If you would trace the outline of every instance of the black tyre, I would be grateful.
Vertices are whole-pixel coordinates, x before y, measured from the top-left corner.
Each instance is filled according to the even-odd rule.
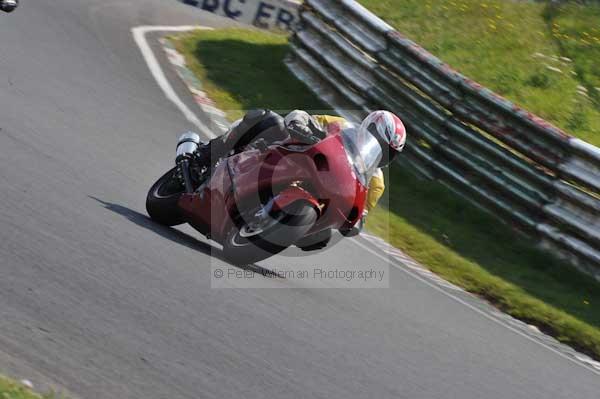
[[[332,233],[331,229],[327,229],[303,238],[294,244],[299,248],[304,251],[315,251],[323,249],[327,247],[332,238]]]
[[[224,257],[233,264],[238,265],[251,264],[265,259],[282,251],[302,238],[307,233],[317,220],[317,212],[311,204],[300,201],[293,204],[288,208],[273,216],[269,224],[257,232],[249,231],[250,225],[243,221],[232,227],[228,233],[223,243]]]
[[[180,197],[185,191],[184,187],[180,181],[174,177],[178,168],[175,167],[159,178],[149,190],[146,201],[146,208],[149,215],[154,221],[167,226],[172,226],[185,223],[177,204]]]

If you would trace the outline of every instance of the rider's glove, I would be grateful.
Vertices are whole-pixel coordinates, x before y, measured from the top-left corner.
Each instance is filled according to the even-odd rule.
[[[308,144],[312,144],[316,143],[320,140],[313,135],[309,127],[301,124],[294,121],[287,125],[287,128],[291,137],[303,143]]]
[[[307,112],[300,110],[294,110],[284,117],[284,123],[292,137],[306,143],[314,143],[326,137],[326,133],[322,131],[312,116],[310,116]]]

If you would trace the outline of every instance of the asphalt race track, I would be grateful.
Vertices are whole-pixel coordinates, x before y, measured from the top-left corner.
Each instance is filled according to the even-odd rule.
[[[289,289],[210,289],[211,265],[223,265],[218,248],[188,228],[170,229],[153,224],[145,215],[144,202],[148,187],[172,164],[176,136],[192,127],[158,87],[131,35],[131,28],[142,25],[221,25],[231,23],[170,0],[113,1],[109,0],[24,0],[16,13],[0,16],[0,372],[19,378],[30,378],[40,389],[55,388],[81,398],[329,398],[489,398],[599,398],[600,374],[567,356],[497,321],[395,266],[389,269],[390,289],[313,289],[288,280],[280,283]],[[326,252],[305,258],[279,256],[260,265],[268,269],[284,262],[334,266],[361,265],[386,266],[386,262],[365,249],[365,242],[348,240]],[[171,71],[165,70],[176,91],[191,105],[190,97]],[[156,35],[148,35],[156,49]]]

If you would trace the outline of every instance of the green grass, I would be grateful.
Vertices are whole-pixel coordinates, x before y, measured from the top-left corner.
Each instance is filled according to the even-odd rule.
[[[593,99],[596,107],[600,107],[600,4],[595,6],[583,6],[578,4],[568,3],[560,5],[549,5],[546,9],[544,15],[555,39],[564,55],[573,60],[575,70],[578,75],[578,79],[587,90],[588,95]]]
[[[547,253],[535,249],[535,244],[451,192],[436,182],[420,180],[400,167],[393,167],[389,173],[387,194],[379,207],[370,213],[367,228],[390,242],[446,279],[489,300],[511,315],[534,324],[561,340],[600,360],[600,285]],[[323,109],[323,105],[292,77],[281,62],[288,49],[284,38],[265,33],[234,30],[219,31],[194,33],[180,37],[175,43],[202,80],[209,95],[223,109],[243,110],[267,104],[275,109]],[[229,115],[237,118],[242,112],[236,111]],[[234,50],[244,49],[243,53],[231,55]],[[266,74],[263,64],[269,64]]]
[[[404,169],[394,165],[389,172],[387,195],[369,216],[367,228],[402,250],[437,274],[449,281],[488,300],[507,313],[533,324],[562,341],[600,359],[600,314],[597,310],[600,303],[600,285],[549,254],[537,249],[534,242],[502,224],[493,216],[475,207],[436,182],[420,180]]]
[[[35,393],[30,390],[21,384],[16,382],[0,376],[0,399],[51,399],[56,397],[53,395],[46,395],[42,396]]]
[[[183,40],[175,40],[174,44],[180,52],[187,55],[188,66],[202,82],[203,88],[228,116],[232,120],[240,118],[247,109],[264,108],[282,112],[299,109],[322,110],[326,108],[316,97],[306,90],[305,86],[294,77],[283,64],[282,60],[288,51],[287,36],[257,31],[239,30],[216,30],[175,37],[172,39],[183,38]]]
[[[600,95],[593,87],[600,86],[600,40],[600,6],[583,6],[571,5],[555,7],[542,2],[491,0],[363,0],[359,1],[404,34],[459,71],[570,133],[596,145],[600,145],[600,102],[595,101]],[[577,91],[580,85],[585,86],[590,94],[594,90],[594,95],[587,97]],[[569,57],[573,62],[563,61],[560,57]],[[587,38],[588,44],[582,42],[581,37]],[[555,21],[559,28],[552,28]]]

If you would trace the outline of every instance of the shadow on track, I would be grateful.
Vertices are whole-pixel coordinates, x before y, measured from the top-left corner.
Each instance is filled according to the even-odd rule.
[[[230,264],[223,255],[222,250],[208,243],[203,242],[191,236],[176,229],[158,224],[147,216],[124,206],[102,200],[93,196],[88,195],[88,197],[100,203],[105,208],[126,218],[137,225],[153,232],[166,239],[189,248],[218,259],[240,269],[252,271],[255,273],[265,275],[273,275],[271,271],[255,264],[241,265],[243,266]]]

